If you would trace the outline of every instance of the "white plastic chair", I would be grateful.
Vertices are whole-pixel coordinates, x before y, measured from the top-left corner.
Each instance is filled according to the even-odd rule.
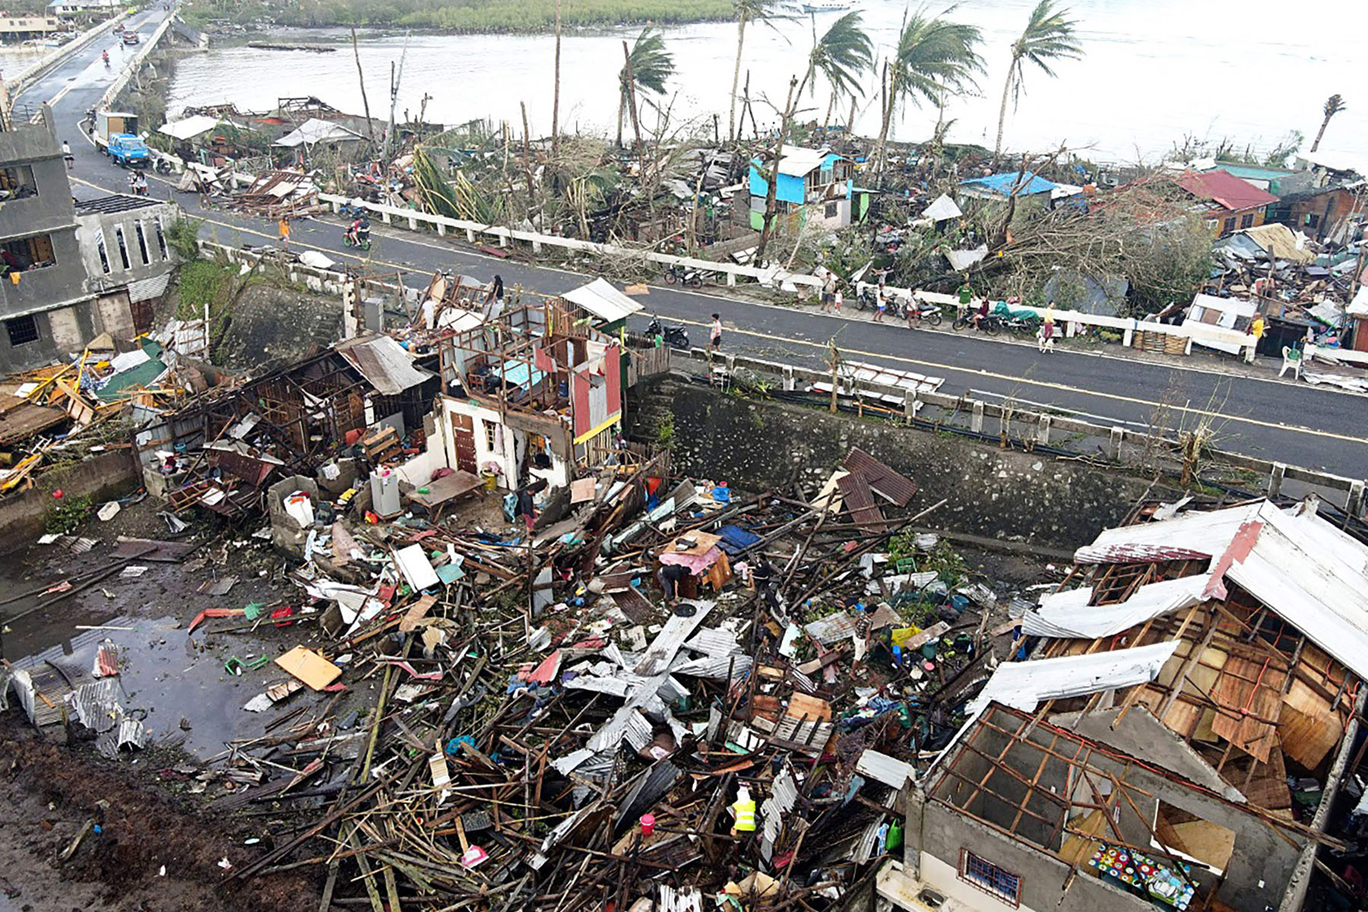
[[[1302,367],[1303,357],[1303,353],[1299,350],[1285,345],[1282,349],[1283,362],[1278,376],[1281,377],[1287,372],[1289,368],[1293,370],[1294,376],[1294,380],[1299,380]]]

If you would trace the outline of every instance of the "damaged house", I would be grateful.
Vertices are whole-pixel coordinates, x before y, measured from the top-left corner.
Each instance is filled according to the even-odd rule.
[[[1287,510],[1264,501],[1217,510],[1180,512],[1177,504],[1150,510],[1149,521],[1106,531],[1075,555],[1076,564],[1063,586],[1022,618],[1021,634],[1039,640],[1035,660],[1000,666],[968,709],[971,718],[923,780],[910,809],[906,867],[885,871],[879,892],[906,909],[928,908],[923,892],[960,901],[963,908],[1143,908],[1147,906],[1247,910],[1323,908],[1320,899],[1306,900],[1315,869],[1340,886],[1355,877],[1344,856],[1317,859],[1318,848],[1346,848],[1330,831],[1335,797],[1350,780],[1363,700],[1359,679],[1368,669],[1368,547],[1317,516],[1314,499]]]
[[[436,327],[444,332],[438,343],[442,389],[438,423],[448,465],[461,471],[497,477],[500,486],[512,489],[543,479],[549,489],[567,488],[580,467],[603,464],[614,452],[615,428],[622,416],[622,350],[619,342],[592,327],[617,324],[640,306],[601,281],[556,299],[524,294],[503,312],[483,314],[466,308],[476,305],[467,297],[438,302],[433,316]]]

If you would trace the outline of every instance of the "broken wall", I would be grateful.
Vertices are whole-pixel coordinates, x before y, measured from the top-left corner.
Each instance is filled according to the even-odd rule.
[[[1102,529],[1120,524],[1134,502],[1148,490],[1148,482],[1116,472],[1034,454],[1010,451],[957,436],[773,401],[745,399],[706,387],[663,377],[634,387],[628,414],[630,436],[655,441],[661,421],[672,415],[674,465],[685,474],[729,481],[734,487],[759,491],[786,484],[796,470],[805,490],[814,494],[852,447],[859,447],[915,481],[921,488],[912,508],[925,508],[945,498],[948,502],[926,520],[927,525],[964,533],[1071,549],[1091,542]]]

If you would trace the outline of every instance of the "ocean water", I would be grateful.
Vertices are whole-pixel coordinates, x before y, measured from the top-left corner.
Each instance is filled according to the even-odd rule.
[[[1059,62],[1056,79],[1029,68],[1019,108],[1009,112],[1006,146],[1039,150],[1065,144],[1086,157],[1119,162],[1152,161],[1186,136],[1267,150],[1293,129],[1304,132],[1306,149],[1320,124],[1322,103],[1332,92],[1344,95],[1349,108],[1333,119],[1321,149],[1368,162],[1368,92],[1357,98],[1354,42],[1335,39],[1368,31],[1368,4],[1329,0],[1307,0],[1292,7],[1269,0],[1220,3],[1215,0],[1076,0],[1071,6],[1086,53],[1082,60]],[[525,102],[533,134],[550,131],[554,42],[552,36],[414,36],[364,39],[360,50],[372,115],[389,117],[391,64],[404,63],[395,108],[416,118],[426,96],[426,118],[451,125],[486,117],[521,132],[519,104]],[[363,110],[355,62],[348,40],[334,54],[223,48],[180,62],[170,95],[173,116],[185,105],[232,101],[243,109],[270,109],[279,96],[313,95],[353,113]],[[736,45],[735,23],[707,23],[664,30],[678,72],[659,104],[670,111],[669,131],[711,130],[716,113],[724,136]],[[993,143],[1010,43],[1024,25],[1034,0],[963,0],[949,15],[982,28],[986,69],[979,94],[949,100],[950,141]],[[637,29],[566,33],[562,46],[562,128],[613,132],[616,128],[616,79],[623,62],[622,41],[634,39]],[[800,72],[813,39],[813,21],[803,17],[747,29],[742,81],[749,70],[754,112],[762,130],[776,122],[790,74]],[[882,56],[895,40],[905,6],[893,0],[857,4]],[[935,109],[909,106],[895,124],[894,138],[911,141],[928,138],[936,119]],[[879,82],[870,76],[856,119],[858,131],[877,133]],[[802,108],[821,121],[828,110],[829,93],[820,84]],[[344,41],[341,31],[307,36],[312,41]],[[817,31],[839,14],[818,14]],[[834,119],[846,120],[850,105],[844,101]],[[657,118],[648,110],[645,126],[653,129]]]

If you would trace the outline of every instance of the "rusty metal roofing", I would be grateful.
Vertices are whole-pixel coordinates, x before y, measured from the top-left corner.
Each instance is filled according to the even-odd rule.
[[[1193,560],[1208,559],[1213,556],[1212,552],[1179,547],[1142,543],[1125,543],[1121,544],[1083,546],[1075,552],[1075,562],[1082,564],[1106,564],[1149,563],[1173,560]]]
[[[848,511],[854,523],[862,527],[882,527],[884,523],[883,514],[875,502],[869,485],[863,476],[852,473],[841,477],[836,484],[842,496],[844,508]]]
[[[918,490],[918,486],[905,476],[897,472],[859,448],[852,448],[843,463],[843,467],[853,474],[862,476],[871,489],[900,507],[906,506]]]

